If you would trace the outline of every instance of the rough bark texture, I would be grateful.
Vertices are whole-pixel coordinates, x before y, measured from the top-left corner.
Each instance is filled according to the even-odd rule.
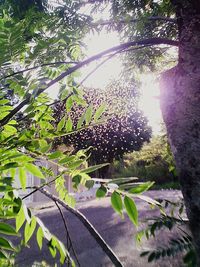
[[[164,73],[161,80],[161,107],[168,134],[169,141],[175,158],[176,163],[186,207],[188,217],[190,222],[190,226],[193,236],[198,258],[198,266],[200,266],[200,1],[183,1],[173,1],[177,10],[179,27],[179,35],[180,41],[178,65],[172,69]]]

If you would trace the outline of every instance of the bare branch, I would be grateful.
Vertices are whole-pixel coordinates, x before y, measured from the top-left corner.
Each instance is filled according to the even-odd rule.
[[[162,38],[151,38],[149,39],[140,40],[136,41],[132,41],[115,46],[86,59],[81,62],[70,68],[48,83],[47,83],[45,88],[40,89],[35,96],[36,97],[46,90],[47,89],[55,84],[67,76],[84,66],[94,61],[99,59],[105,55],[116,51],[120,52],[120,51],[128,48],[133,46],[152,45],[160,45],[162,44],[174,46],[178,46],[179,42],[178,41]],[[31,98],[31,95],[27,95],[29,96],[24,100],[16,107],[6,116],[1,120],[0,121],[0,126],[2,126],[6,124],[14,115],[26,105],[30,102]]]
[[[1,76],[0,81],[7,78],[20,74],[30,71],[43,67],[48,66],[58,65],[65,64],[78,64],[78,62],[74,61],[68,61],[70,62],[64,61],[58,61],[60,62],[55,62],[42,64],[37,66],[35,66],[21,70],[10,74],[2,77]]]
[[[98,21],[92,24],[92,26],[103,26],[114,25],[121,24],[136,23],[140,21],[142,21],[142,19],[131,19],[127,20],[123,19],[120,20],[121,19],[114,21],[112,20]],[[166,17],[158,16],[154,16],[152,17],[148,17],[144,19],[148,22],[157,21],[162,21],[166,22],[175,23],[177,22],[177,19],[175,18]]]
[[[98,244],[99,244],[102,249],[110,259],[114,265],[114,266],[119,267],[123,267],[122,263],[120,261],[109,246],[103,239],[94,227],[83,214],[79,211],[69,206],[54,195],[49,193],[46,189],[40,188],[39,191],[49,198],[58,203],[67,210],[76,216],[83,224],[94,238]]]
[[[62,219],[65,229],[66,233],[67,245],[68,250],[72,249],[72,251],[76,260],[76,261],[78,265],[79,267],[80,265],[80,264],[75,250],[73,246],[73,245],[69,232],[65,218],[63,213],[58,203],[56,202],[58,201],[54,201],[58,209]]]

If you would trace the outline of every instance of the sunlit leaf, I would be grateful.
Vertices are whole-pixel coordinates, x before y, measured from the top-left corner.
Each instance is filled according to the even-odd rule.
[[[29,241],[33,234],[36,226],[36,220],[34,216],[33,218],[32,218],[30,223],[27,222],[25,226],[24,235],[25,244],[26,243]]]
[[[121,196],[118,192],[114,191],[111,196],[111,202],[112,206],[116,212],[118,212],[121,216],[122,214],[123,205]]]
[[[97,198],[101,198],[105,196],[107,192],[106,186],[105,188],[102,184],[101,187],[98,188],[96,192],[96,196]]]
[[[88,125],[91,121],[92,117],[93,105],[90,105],[87,109],[85,113],[85,117],[86,125]]]
[[[42,247],[43,236],[44,237],[43,231],[41,227],[39,227],[37,231],[36,237],[38,245],[41,251]]]
[[[35,176],[40,178],[45,179],[44,175],[43,174],[40,170],[39,167],[31,163],[26,163],[25,166],[26,169]]]
[[[140,194],[148,190],[154,183],[155,182],[145,182],[147,183],[142,183],[137,185],[136,183],[135,187],[131,188],[129,191],[130,193],[135,194]]]
[[[18,232],[22,226],[25,220],[24,209],[22,205],[20,209],[20,210],[17,215],[16,218],[16,231]]]
[[[134,201],[132,199],[127,196],[125,196],[124,199],[124,205],[128,215],[130,219],[133,223],[134,224],[137,226],[138,224],[138,213],[137,208]]]
[[[70,132],[72,129],[73,125],[72,121],[70,117],[69,116],[66,122],[65,128],[67,132]]]
[[[98,108],[95,113],[94,116],[94,121],[97,122],[100,117],[101,117],[104,112],[105,112],[106,108],[107,105],[104,103],[99,107]]]
[[[25,189],[26,187],[26,182],[27,178],[25,169],[21,167],[19,169],[18,167],[19,173],[19,178],[22,189]]]
[[[57,126],[57,131],[59,132],[64,128],[66,119],[65,118],[64,116],[60,121]]]

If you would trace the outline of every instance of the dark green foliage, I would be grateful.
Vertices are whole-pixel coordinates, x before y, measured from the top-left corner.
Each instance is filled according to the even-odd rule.
[[[73,145],[75,151],[81,149],[91,147],[91,162],[96,164],[106,162],[111,162],[115,159],[118,159],[122,157],[124,153],[139,150],[142,146],[144,142],[149,140],[151,133],[151,128],[147,125],[147,121],[137,106],[137,98],[134,86],[131,82],[127,83],[119,81],[114,83],[105,90],[85,89],[84,94],[86,105],[77,107],[77,106],[72,107],[72,120],[79,128],[80,119],[78,122],[81,113],[85,112],[85,119],[84,116],[81,125],[88,125],[87,120],[91,120],[92,116],[95,121],[95,116],[93,117],[92,112],[99,113],[98,117],[105,121],[105,122],[77,133],[63,138],[56,143],[60,144]],[[55,110],[55,117],[58,121],[66,113],[64,104],[59,104]],[[99,106],[104,108],[100,110]]]
[[[168,212],[167,208],[170,208],[170,216],[162,212],[159,217],[151,218],[147,219],[152,223],[148,223],[148,227],[137,234],[137,239],[139,242],[144,234],[147,239],[154,237],[159,234],[160,229],[167,229],[170,231],[174,230],[174,228],[179,230],[179,232],[175,234],[175,237],[169,239],[169,241],[167,245],[158,246],[157,248],[150,251],[145,251],[141,253],[141,257],[148,257],[148,262],[150,262],[165,258],[166,257],[173,257],[182,255],[185,266],[192,267],[196,267],[196,257],[194,249],[192,242],[193,242],[191,235],[188,231],[183,229],[188,225],[188,220],[185,220],[182,218],[184,205],[183,201],[173,202],[166,200],[162,200],[161,203],[165,211]]]
[[[114,164],[114,169],[113,178],[118,176],[123,177],[128,177],[132,176],[137,177],[145,181],[150,180],[155,182],[155,186],[163,185],[169,182],[168,186],[178,183],[177,177],[175,172],[174,161],[171,153],[169,150],[169,146],[164,136],[160,137],[153,137],[149,143],[145,144],[141,150],[137,152],[134,152],[130,154],[125,154],[122,160],[118,162],[117,160]]]

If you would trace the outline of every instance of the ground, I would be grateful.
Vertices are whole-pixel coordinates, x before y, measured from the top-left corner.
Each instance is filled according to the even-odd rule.
[[[159,261],[148,265],[146,258],[142,258],[139,256],[142,251],[150,249],[156,246],[156,244],[163,244],[175,233],[165,232],[161,232],[158,238],[149,242],[144,240],[141,246],[136,244],[135,239],[135,233],[140,229],[144,228],[146,218],[155,215],[156,211],[149,209],[148,205],[142,201],[137,201],[137,206],[139,210],[139,228],[137,229],[132,224],[126,216],[123,220],[113,211],[110,205],[110,197],[99,200],[92,200],[85,202],[78,203],[78,208],[90,221],[118,256],[124,265],[126,267],[179,267],[183,266],[179,257],[174,258],[170,258],[164,261]],[[87,230],[77,218],[66,211],[64,212],[70,232],[72,240],[80,262],[80,266],[85,267],[98,267],[102,266],[109,267],[113,266],[109,259],[91,236]],[[50,255],[45,245],[41,252],[38,247],[34,236],[31,240],[31,249],[25,248],[17,259],[17,266],[24,267],[32,266],[32,263],[36,261],[39,262],[44,260],[51,266],[55,266],[55,261]],[[65,244],[66,242],[66,236],[62,221],[56,207],[52,204],[48,205],[43,209],[39,209],[39,207],[35,207],[35,211],[52,232],[56,234]],[[150,196],[156,198],[163,198],[173,200],[180,199],[182,196],[179,190],[162,190],[160,191],[153,191],[146,193]],[[61,266],[58,262],[56,259],[57,266]]]

